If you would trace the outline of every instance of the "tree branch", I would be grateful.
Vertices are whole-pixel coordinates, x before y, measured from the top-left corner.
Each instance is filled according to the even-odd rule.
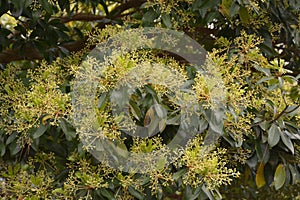
[[[1,52],[0,55],[0,63],[5,64],[9,63],[13,61],[24,60],[40,60],[44,58],[44,56],[35,48],[30,47],[29,45],[25,45],[24,50],[23,50],[20,48],[6,50]],[[68,43],[61,45],[54,49],[54,53],[58,56],[59,48],[62,47],[66,49],[70,52],[75,52],[80,50],[84,48],[85,44],[85,40],[79,40],[81,41],[77,41]],[[49,48],[48,51],[50,50]]]
[[[105,19],[105,18],[110,19],[115,19],[121,17],[123,12],[129,9],[134,8],[139,8],[142,4],[146,2],[146,0],[129,0],[128,2],[121,4],[113,9],[109,14],[109,16],[96,15],[88,13],[78,13],[73,16],[69,17],[65,16],[60,18],[62,23],[66,23],[72,21],[97,21]],[[39,60],[44,58],[44,55],[36,48],[29,45],[25,45],[21,50],[21,48],[9,49],[0,52],[0,63],[5,64],[9,63],[13,61],[24,60]],[[86,40],[77,41],[68,43],[58,46],[54,50],[54,52],[57,57],[60,50],[59,48],[62,47],[66,49],[70,52],[75,52],[80,50],[84,48],[84,44]],[[105,23],[101,23],[101,28],[103,28]],[[50,51],[50,48],[45,50],[45,52]]]
[[[80,13],[76,14],[71,17],[61,17],[60,19],[62,23],[67,23],[71,21],[93,21],[102,20],[106,18],[105,16],[97,15],[86,13]]]
[[[115,8],[110,12],[109,16],[98,15],[87,13],[79,13],[74,15],[70,17],[69,16],[65,16],[60,18],[62,23],[66,23],[72,21],[93,21],[102,20],[106,18],[109,19],[114,19],[120,16],[125,11],[132,8],[139,8],[142,4],[146,2],[146,0],[132,0],[120,5]]]

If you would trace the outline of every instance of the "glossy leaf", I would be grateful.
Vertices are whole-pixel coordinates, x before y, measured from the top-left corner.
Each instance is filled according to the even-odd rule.
[[[166,117],[167,113],[166,109],[161,105],[160,104],[156,104],[155,103],[154,108],[158,117],[162,119]]]
[[[17,135],[17,132],[15,132],[11,134],[6,141],[6,145],[10,144],[12,142],[16,139]]]
[[[76,132],[74,128],[72,126],[66,119],[62,118],[60,120],[60,126],[65,134],[68,141],[69,141],[76,137]]]
[[[44,0],[39,0],[42,6],[46,11],[48,13],[52,13],[52,6],[51,5],[48,1]]]
[[[260,66],[254,65],[255,69],[259,71],[264,73],[265,75],[270,76],[271,76],[271,74],[270,69],[264,68]]]
[[[166,127],[166,119],[163,119],[159,121],[159,132],[162,133]]]
[[[266,183],[264,175],[264,164],[262,163],[261,162],[258,166],[257,172],[256,173],[256,177],[255,179],[257,187],[259,188],[263,187]]]
[[[270,146],[271,147],[275,146],[279,141],[280,139],[281,132],[279,128],[279,127],[274,124],[273,123],[268,131],[268,143]]]
[[[109,191],[107,190],[109,189],[101,188],[99,190],[101,195],[102,195],[107,198],[113,200],[115,200],[115,198],[113,194]]]
[[[162,16],[162,21],[164,25],[168,28],[171,28],[172,26],[171,18],[170,15],[163,13]]]
[[[283,164],[279,164],[276,169],[274,177],[274,181],[275,189],[277,190],[281,188],[284,184],[286,179],[286,173],[285,168]]]
[[[131,112],[136,119],[139,120],[141,119],[141,111],[139,107],[138,106],[135,101],[131,100],[130,99],[129,104],[130,104]]]
[[[176,180],[177,180],[183,176],[187,171],[187,169],[183,168],[185,169],[181,169],[173,174],[173,179]]]
[[[131,186],[129,186],[128,189],[129,193],[133,195],[135,197],[140,200],[143,200],[144,199],[144,195],[143,195]]]
[[[47,125],[40,124],[39,128],[33,133],[33,139],[39,138],[41,136],[45,133],[48,127]]]
[[[287,136],[284,132],[280,132],[281,139],[285,145],[292,153],[293,155],[294,153],[294,146],[291,140],[288,135]]]

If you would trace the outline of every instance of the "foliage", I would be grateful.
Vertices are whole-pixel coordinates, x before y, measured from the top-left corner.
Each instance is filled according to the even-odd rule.
[[[225,0],[213,1],[205,0],[155,1],[54,0],[50,1],[36,0],[10,0],[0,2],[1,23],[0,36],[1,45],[0,61],[2,66],[0,88],[0,196],[4,199],[205,199],[299,199],[300,165],[300,111],[299,38],[300,22],[299,3],[293,0],[285,1],[274,0],[254,1]],[[90,49],[112,37],[120,35],[130,29],[140,30],[146,26],[163,27],[183,31],[202,44],[209,53],[209,58],[204,65],[214,78],[198,73],[196,68],[180,58],[158,50],[137,50],[115,58],[113,62],[102,68],[97,95],[94,100],[98,123],[109,140],[120,140],[119,145],[133,152],[154,152],[158,149],[163,149],[178,129],[178,119],[191,111],[179,106],[194,101],[201,107],[189,125],[197,128],[200,134],[188,142],[187,148],[181,150],[175,161],[169,165],[163,160],[156,166],[151,166],[151,156],[143,159],[150,164],[144,169],[147,173],[123,172],[109,167],[92,156],[86,143],[82,143],[82,136],[72,120],[72,116],[77,115],[72,110],[72,82],[84,64],[90,64],[93,60],[85,59]],[[110,91],[119,87],[118,83],[129,73],[135,77],[129,81],[142,83],[133,93],[130,100],[130,116],[112,117],[113,104],[107,100],[113,95]],[[175,76],[171,79],[175,89],[180,79],[187,84],[187,88],[195,94],[197,100],[179,91],[174,93],[162,84],[144,84],[147,78],[157,79],[157,83],[163,83],[166,71],[159,67],[168,65]],[[124,127],[130,127],[130,123],[149,126],[161,133],[145,139],[124,135]],[[118,42],[129,45],[133,42],[120,37]],[[140,76],[145,69],[149,70],[148,76]],[[217,132],[218,138],[213,138],[212,129]],[[224,120],[224,125],[218,121],[218,115]],[[222,111],[216,110],[216,106],[221,106]],[[149,67],[148,63],[159,63]],[[145,42],[141,37],[138,42]]]

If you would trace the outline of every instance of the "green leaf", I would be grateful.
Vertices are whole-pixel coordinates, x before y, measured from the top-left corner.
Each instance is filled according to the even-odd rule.
[[[268,122],[264,120],[265,121],[260,122],[259,125],[262,130],[266,131],[268,129],[269,125],[269,123]]]
[[[107,104],[107,93],[102,93],[98,100],[98,105],[97,106],[99,110],[99,111],[103,111],[105,108]]]
[[[271,147],[275,146],[279,141],[280,139],[281,132],[279,127],[274,124],[273,123],[268,131],[268,143],[270,146]]]
[[[270,76],[271,76],[271,74],[270,69],[264,68],[257,65],[254,65],[254,68],[259,71],[264,73],[265,75]]]
[[[65,134],[67,140],[69,141],[76,137],[76,132],[70,123],[68,123],[66,119],[62,118],[58,121],[60,121],[60,126]]]
[[[68,2],[67,0],[58,0],[58,4],[61,10],[64,10]]]
[[[150,10],[146,12],[143,16],[142,21],[147,25],[154,23],[154,21],[158,16],[158,15],[154,10]]]
[[[193,188],[195,187],[186,187],[183,194],[183,200],[189,200],[202,199],[206,199],[206,197],[202,196],[201,193],[203,194],[203,190],[199,187]],[[213,191],[216,192],[216,190]],[[217,199],[216,197],[215,199]]]
[[[272,79],[275,79],[274,76],[266,76],[268,77],[264,77],[257,81],[256,84],[257,85],[266,81],[268,81]]]
[[[208,126],[208,122],[204,119],[200,119],[198,123],[199,124],[198,127],[198,132],[200,133],[204,132],[207,128]]]
[[[116,146],[113,146],[113,150],[114,149],[116,153],[115,155],[118,155],[118,157],[128,158],[129,153],[127,148],[125,144],[121,141],[117,141],[116,144]]]
[[[52,5],[46,0],[39,0],[39,1],[44,9],[45,9],[47,13],[52,14]]]
[[[21,149],[20,145],[16,142],[18,141],[13,141],[9,146],[9,148],[11,156],[13,156],[17,154]]]
[[[161,134],[164,130],[166,126],[166,119],[161,119],[163,120],[160,120],[158,125],[159,127],[159,131]]]
[[[1,142],[0,145],[0,157],[4,156],[5,152],[6,152],[6,148],[5,144]]]
[[[158,170],[162,170],[165,166],[167,163],[167,162],[166,158],[162,158],[158,160],[156,164],[156,166]]]
[[[17,136],[17,132],[15,132],[11,134],[6,141],[6,145],[10,144],[13,140],[14,141]]]
[[[58,194],[56,193],[61,194],[65,194],[64,190],[61,188],[57,188],[51,191],[53,192],[50,193],[54,194]]]
[[[266,183],[264,175],[264,164],[262,163],[260,163],[257,170],[256,174],[256,178],[255,179],[257,187],[259,188],[263,187]]]
[[[40,124],[39,128],[33,133],[33,139],[37,139],[38,138],[44,134],[48,128],[48,126],[46,125]]]
[[[245,25],[249,23],[249,14],[247,10],[243,5],[241,8],[240,6],[239,13],[238,11],[242,24]]]
[[[101,0],[100,3],[102,6],[104,10],[106,15],[109,15],[109,12],[108,7],[106,3],[106,0]]]
[[[286,179],[286,173],[285,168],[283,164],[279,164],[276,169],[275,173],[274,178],[275,189],[277,190],[281,188],[284,184]]]
[[[166,117],[167,113],[166,109],[161,105],[160,104],[156,104],[155,103],[154,108],[158,117],[162,119]]]
[[[173,174],[173,179],[176,180],[177,180],[183,176],[187,171],[187,169],[183,168],[185,169],[181,169]]]
[[[140,200],[144,200],[144,195],[143,195],[132,187],[133,186],[129,186],[128,189],[129,193],[133,195],[135,197]]]
[[[223,133],[223,121],[222,121],[224,116],[224,112],[221,110],[206,110],[204,114],[205,114],[205,118],[209,124],[209,126],[212,130],[220,135],[224,134]]]
[[[159,131],[159,125],[160,121],[158,117],[155,117],[151,122],[147,128],[148,128],[148,137],[150,137],[158,133]],[[162,126],[161,128],[163,128]]]
[[[286,115],[292,117],[296,115],[297,115],[300,109],[300,107],[297,105],[291,105],[293,106],[288,106],[286,110],[284,111],[288,114]]]
[[[108,199],[115,200],[115,198],[113,194],[111,192],[104,188],[100,188],[99,190],[101,195],[107,198]]]
[[[292,184],[295,184],[300,182],[300,174],[298,170],[296,170],[298,169],[294,167],[290,164],[289,163],[289,167],[292,178]]]
[[[211,190],[209,190],[205,187],[204,183],[201,188],[202,190],[205,194],[210,200],[214,200],[215,199],[211,193]]]
[[[240,6],[237,2],[233,2],[229,10],[230,12],[230,17],[231,17],[235,16],[238,12],[240,8]]]
[[[181,115],[179,115],[181,114],[177,115],[169,119],[168,118],[166,124],[169,125],[179,125],[180,119],[181,119]]]
[[[285,133],[281,132],[280,133],[281,139],[285,145],[287,148],[288,146],[288,148],[292,153],[293,155],[294,153],[294,146],[290,138]]]
[[[162,21],[164,25],[168,28],[171,28],[172,27],[172,23],[171,20],[170,15],[169,15],[165,13],[163,13],[162,16]]]
[[[136,119],[139,120],[141,119],[141,113],[140,109],[136,103],[137,102],[135,102],[131,100],[129,102],[131,110],[131,112]]]

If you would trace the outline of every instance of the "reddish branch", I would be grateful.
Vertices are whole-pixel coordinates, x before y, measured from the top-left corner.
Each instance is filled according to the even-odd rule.
[[[77,14],[76,14],[71,17],[62,17],[60,18],[62,23],[66,23],[72,21],[94,21],[101,20],[107,17],[99,15],[97,15],[86,13],[79,13]]]

